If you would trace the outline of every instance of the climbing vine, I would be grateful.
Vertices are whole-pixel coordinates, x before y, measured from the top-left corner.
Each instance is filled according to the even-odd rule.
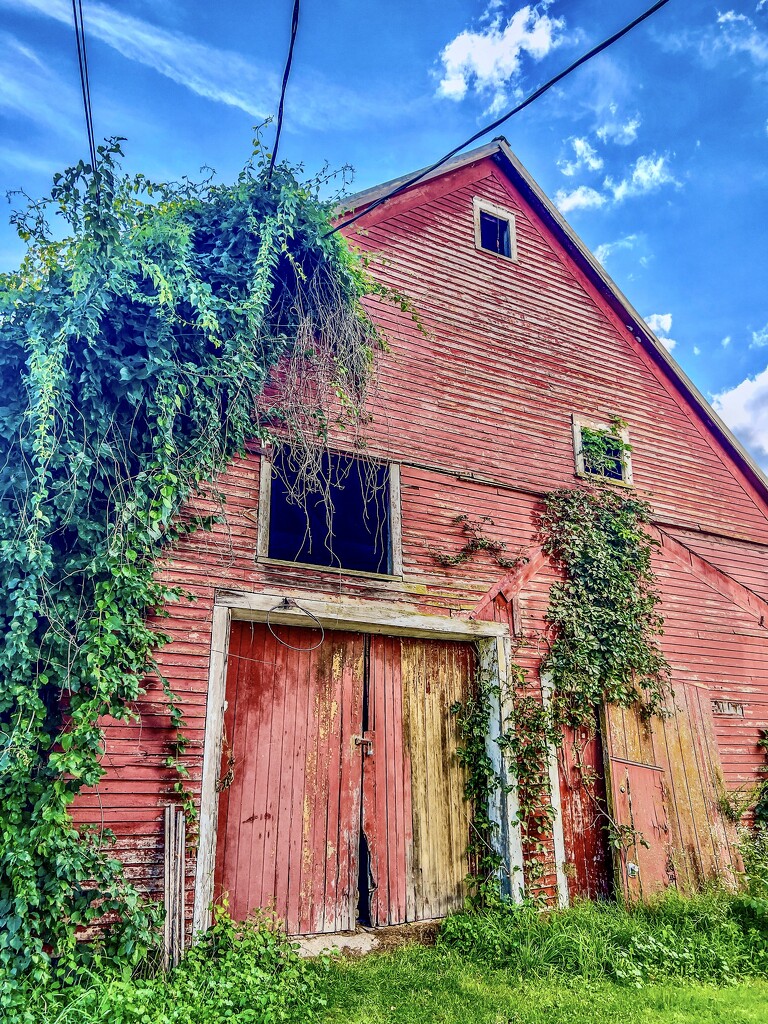
[[[542,691],[528,685],[523,669],[513,665],[508,693],[502,696],[502,705],[510,709],[499,743],[515,777],[526,873],[530,881],[540,874],[547,836],[552,832],[553,812],[549,792],[550,758],[562,747],[567,729],[582,730],[593,736],[599,709],[604,705],[638,708],[644,717],[667,715],[671,691],[669,666],[658,643],[664,628],[651,558],[655,543],[646,528],[650,521],[651,507],[633,495],[601,481],[593,486],[557,490],[546,494],[539,521],[542,546],[564,578],[552,586],[546,618],[549,625],[548,648],[541,662]],[[468,796],[488,802],[495,782],[488,777],[487,756],[478,744],[466,740],[461,756],[469,771]],[[480,685],[462,713],[471,715],[473,737],[487,731],[491,706],[486,688]],[[644,840],[611,821],[605,814],[610,843],[618,848]],[[605,435],[603,444],[610,458],[616,457],[614,435]],[[589,770],[581,765],[581,783],[591,793]],[[591,457],[599,462],[602,457],[593,436]]]
[[[509,569],[516,567],[521,562],[521,557],[509,558],[506,554],[506,543],[490,536],[484,532],[487,527],[495,525],[493,519],[484,515],[478,520],[471,519],[465,512],[453,518],[452,523],[460,528],[466,539],[462,547],[452,554],[430,547],[429,552],[436,564],[445,567],[457,567],[472,559],[478,552],[483,551],[490,555],[499,567]]]
[[[29,249],[19,270],[0,280],[0,555],[7,579],[0,600],[0,966],[6,977],[49,970],[51,959],[73,967],[91,954],[76,932],[98,919],[106,924],[101,937],[111,954],[130,959],[152,940],[155,918],[109,854],[106,832],[74,827],[69,810],[76,795],[102,778],[103,718],[130,720],[150,674],[158,672],[154,654],[169,638],[147,619],[181,594],[158,579],[154,566],[182,535],[212,522],[183,512],[251,438],[287,433],[295,450],[312,451],[334,422],[354,423],[364,402],[378,336],[359,300],[370,291],[404,301],[374,284],[339,234],[327,235],[331,205],[318,199],[322,178],[305,182],[284,163],[267,176],[257,140],[253,158],[232,186],[212,182],[157,183],[120,173],[120,139],[100,147],[98,171],[82,163],[56,176],[50,197],[17,213],[13,222]],[[185,797],[183,716],[165,682],[170,720],[167,768],[179,800]],[[47,221],[52,213],[61,222],[54,231]]]

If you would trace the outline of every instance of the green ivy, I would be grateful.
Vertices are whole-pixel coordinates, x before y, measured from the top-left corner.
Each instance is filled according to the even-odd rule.
[[[552,688],[551,709],[556,722],[575,728],[593,725],[595,709],[605,703],[625,707],[637,704],[645,715],[664,715],[670,690],[670,669],[657,640],[663,632],[663,619],[657,608],[660,599],[650,559],[656,543],[645,529],[652,517],[649,504],[606,486],[596,488],[561,489],[547,494],[540,522],[543,547],[563,573],[563,581],[552,585],[547,619],[554,629],[554,638],[542,665],[542,673],[550,679]]]
[[[508,692],[502,695],[502,705],[511,709],[498,741],[515,779],[526,876],[529,884],[541,875],[549,836],[553,826],[553,812],[549,792],[549,765],[551,754],[563,746],[566,728],[594,731],[599,709],[605,705],[639,708],[643,716],[666,716],[671,693],[670,669],[658,643],[664,627],[651,559],[655,543],[647,530],[652,509],[632,494],[602,482],[593,486],[555,490],[545,496],[539,524],[543,547],[564,578],[551,587],[547,619],[553,633],[540,669],[547,696],[532,691],[520,666],[512,665]],[[486,820],[491,794],[500,781],[490,774],[488,755],[480,738],[488,734],[493,692],[480,680],[475,693],[460,710],[464,744],[459,756],[469,769],[468,793],[482,827],[482,840],[492,847],[495,836],[493,823]],[[604,823],[614,846],[621,847],[644,840],[611,820],[606,810]],[[476,878],[484,884],[500,864],[487,855]],[[584,767],[580,784],[589,787],[594,781]],[[613,435],[604,435],[603,445],[614,445]]]
[[[320,383],[336,398],[336,416],[354,416],[363,399],[378,336],[359,299],[377,288],[339,233],[328,235],[331,205],[319,200],[320,178],[304,183],[288,165],[278,165],[269,181],[258,151],[232,186],[205,182],[158,183],[119,172],[120,139],[99,148],[98,172],[82,163],[55,177],[51,195],[16,214],[13,222],[29,249],[20,269],[0,280],[0,556],[6,575],[0,606],[0,966],[5,978],[46,973],[52,964],[77,967],[93,950],[75,939],[78,929],[100,919],[107,952],[129,962],[153,941],[158,913],[141,900],[110,853],[108,835],[73,827],[69,807],[81,789],[97,785],[104,772],[102,717],[134,719],[147,675],[157,671],[153,653],[169,640],[147,618],[181,595],[155,577],[155,564],[183,534],[212,522],[180,514],[189,499],[202,492],[251,436],[265,436],[275,424],[313,443],[326,434],[330,404],[296,410],[277,393],[260,420],[255,413],[271,371],[283,357],[322,371]],[[168,770],[185,769],[182,712],[165,683],[169,714]],[[184,782],[168,785],[184,800]],[[47,219],[52,212],[60,223],[52,230]]]

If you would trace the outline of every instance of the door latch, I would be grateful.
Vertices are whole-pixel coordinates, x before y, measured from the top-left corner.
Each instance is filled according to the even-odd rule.
[[[355,745],[363,748],[363,752],[364,756],[371,756],[373,753],[373,738],[370,736],[364,735],[362,736],[355,736],[354,739]]]

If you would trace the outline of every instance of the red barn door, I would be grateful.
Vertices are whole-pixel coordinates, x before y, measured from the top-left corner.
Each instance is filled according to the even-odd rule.
[[[264,625],[234,622],[231,631],[222,779],[226,781],[232,751],[232,783],[220,793],[215,894],[228,894],[232,916],[242,921],[255,907],[273,908],[291,933],[333,932],[354,928],[356,910],[358,821],[360,816],[361,754],[354,740],[360,729],[365,638],[358,634],[329,631],[321,645],[321,630],[279,627],[280,643]]]
[[[227,893],[233,918],[244,919],[255,907],[273,908],[291,935],[354,929],[358,916],[362,924],[383,925],[440,917],[463,904],[470,811],[464,797],[465,774],[455,755],[458,739],[451,704],[466,697],[472,666],[472,648],[466,644],[367,636],[339,631],[280,627],[278,641],[264,625],[236,622],[232,626],[228,672],[215,882],[216,898]]]

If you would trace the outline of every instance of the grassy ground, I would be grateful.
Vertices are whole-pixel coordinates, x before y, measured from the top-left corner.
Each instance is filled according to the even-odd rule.
[[[639,988],[580,978],[567,979],[521,980],[513,971],[483,966],[456,952],[411,946],[394,952],[334,963],[327,988],[329,1003],[319,1020],[347,1024],[510,1024],[724,1024],[764,1024],[768,1019],[768,982],[753,980],[734,983],[721,987],[680,982],[650,985]]]

